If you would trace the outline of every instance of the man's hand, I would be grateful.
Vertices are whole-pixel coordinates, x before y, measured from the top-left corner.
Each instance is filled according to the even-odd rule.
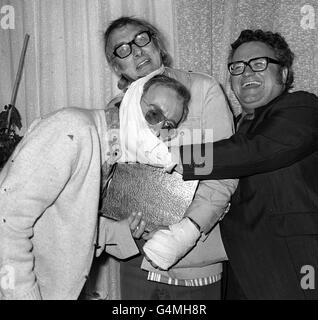
[[[138,239],[143,235],[145,231],[146,223],[142,218],[142,214],[140,211],[138,214],[135,212],[133,212],[127,219],[131,232],[132,236],[136,239]]]
[[[120,105],[124,95],[122,94],[120,94],[118,95],[111,100],[107,105],[105,109],[106,109],[106,110],[110,108],[117,107],[119,108]]]
[[[150,232],[146,232],[143,236],[143,239],[147,241],[151,239],[156,232],[160,230],[169,230],[169,227],[167,226],[159,226],[155,228]]]
[[[200,236],[200,232],[189,218],[184,218],[178,223],[169,226],[168,230],[162,229],[158,230],[153,234],[151,239],[147,241],[143,248],[147,260],[151,262],[153,266],[157,266],[164,270],[167,270],[176,263],[195,246],[196,243]]]
[[[183,166],[180,164],[178,164],[174,169],[175,171],[182,175],[183,173]]]
[[[155,228],[150,232],[143,233],[145,234],[142,237],[143,239],[147,241],[151,239],[157,232],[157,231],[164,230],[169,230],[169,227],[167,226],[159,226]],[[147,261],[155,268],[160,270],[164,270],[162,269],[144,253],[144,256]]]

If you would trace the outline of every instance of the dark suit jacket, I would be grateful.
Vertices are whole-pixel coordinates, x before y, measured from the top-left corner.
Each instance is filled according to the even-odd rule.
[[[213,171],[206,175],[199,176],[194,174],[196,164],[184,165],[184,180],[197,179],[216,179],[241,178],[238,187],[232,198],[230,211],[221,222],[221,233],[231,266],[244,292],[248,299],[291,299],[318,298],[318,290],[302,290],[300,281],[304,275],[300,273],[303,265],[312,265],[318,273],[318,98],[312,94],[300,91],[293,93],[286,93],[278,97],[267,105],[256,109],[254,119],[242,121],[237,133],[231,138],[211,144],[206,144],[205,148],[213,148]],[[186,146],[180,153],[189,152],[192,146]]]

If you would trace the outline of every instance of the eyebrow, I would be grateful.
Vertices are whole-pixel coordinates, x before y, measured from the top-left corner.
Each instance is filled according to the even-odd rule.
[[[142,97],[141,101],[142,100],[145,102],[147,106],[151,106],[156,108],[159,109],[164,115],[164,111],[163,111],[161,106],[153,103],[149,103],[146,99]]]

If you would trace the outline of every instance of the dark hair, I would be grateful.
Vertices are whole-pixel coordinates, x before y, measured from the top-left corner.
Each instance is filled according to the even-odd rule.
[[[105,53],[107,61],[111,66],[111,57],[107,49],[108,42],[111,34],[114,30],[118,29],[127,25],[131,25],[144,27],[148,31],[150,32],[155,46],[159,51],[161,56],[162,62],[164,66],[171,66],[172,60],[166,48],[164,38],[161,32],[154,26],[145,20],[140,18],[131,17],[123,16],[111,22],[104,34]]]
[[[148,91],[150,87],[154,85],[161,86],[174,90],[177,94],[183,101],[183,115],[181,120],[180,123],[184,121],[187,117],[189,110],[188,106],[191,99],[191,94],[189,90],[180,82],[176,80],[173,78],[163,75],[156,75],[150,79],[144,84],[142,97],[147,91]]]
[[[288,74],[285,85],[285,91],[287,91],[292,88],[293,88],[294,74],[292,67],[294,58],[294,54],[289,47],[289,46],[283,36],[279,33],[274,33],[270,31],[256,30],[243,30],[237,40],[230,45],[232,49],[229,56],[229,62],[231,62],[236,49],[244,43],[255,41],[263,42],[273,50],[276,58],[280,64],[279,74],[280,76],[280,81],[282,78],[282,72],[284,68],[288,68]]]

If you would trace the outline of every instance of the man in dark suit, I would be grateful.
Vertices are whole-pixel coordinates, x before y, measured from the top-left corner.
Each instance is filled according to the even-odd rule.
[[[217,179],[240,178],[239,186],[232,198],[230,210],[221,222],[221,234],[230,263],[228,278],[227,299],[318,299],[318,290],[306,290],[302,284],[305,276],[302,272],[302,268],[307,265],[318,268],[318,99],[315,95],[302,91],[289,93],[293,80],[292,62],[294,56],[284,38],[279,33],[245,30],[233,44],[228,66],[231,77],[231,86],[243,109],[236,134],[229,139],[200,146],[209,155],[208,148],[213,148],[213,171],[202,172],[202,167],[210,165],[195,162],[193,155],[194,147],[190,145],[180,149],[183,160],[183,174],[185,180],[198,179]],[[190,154],[191,164],[184,159],[189,159]]]

